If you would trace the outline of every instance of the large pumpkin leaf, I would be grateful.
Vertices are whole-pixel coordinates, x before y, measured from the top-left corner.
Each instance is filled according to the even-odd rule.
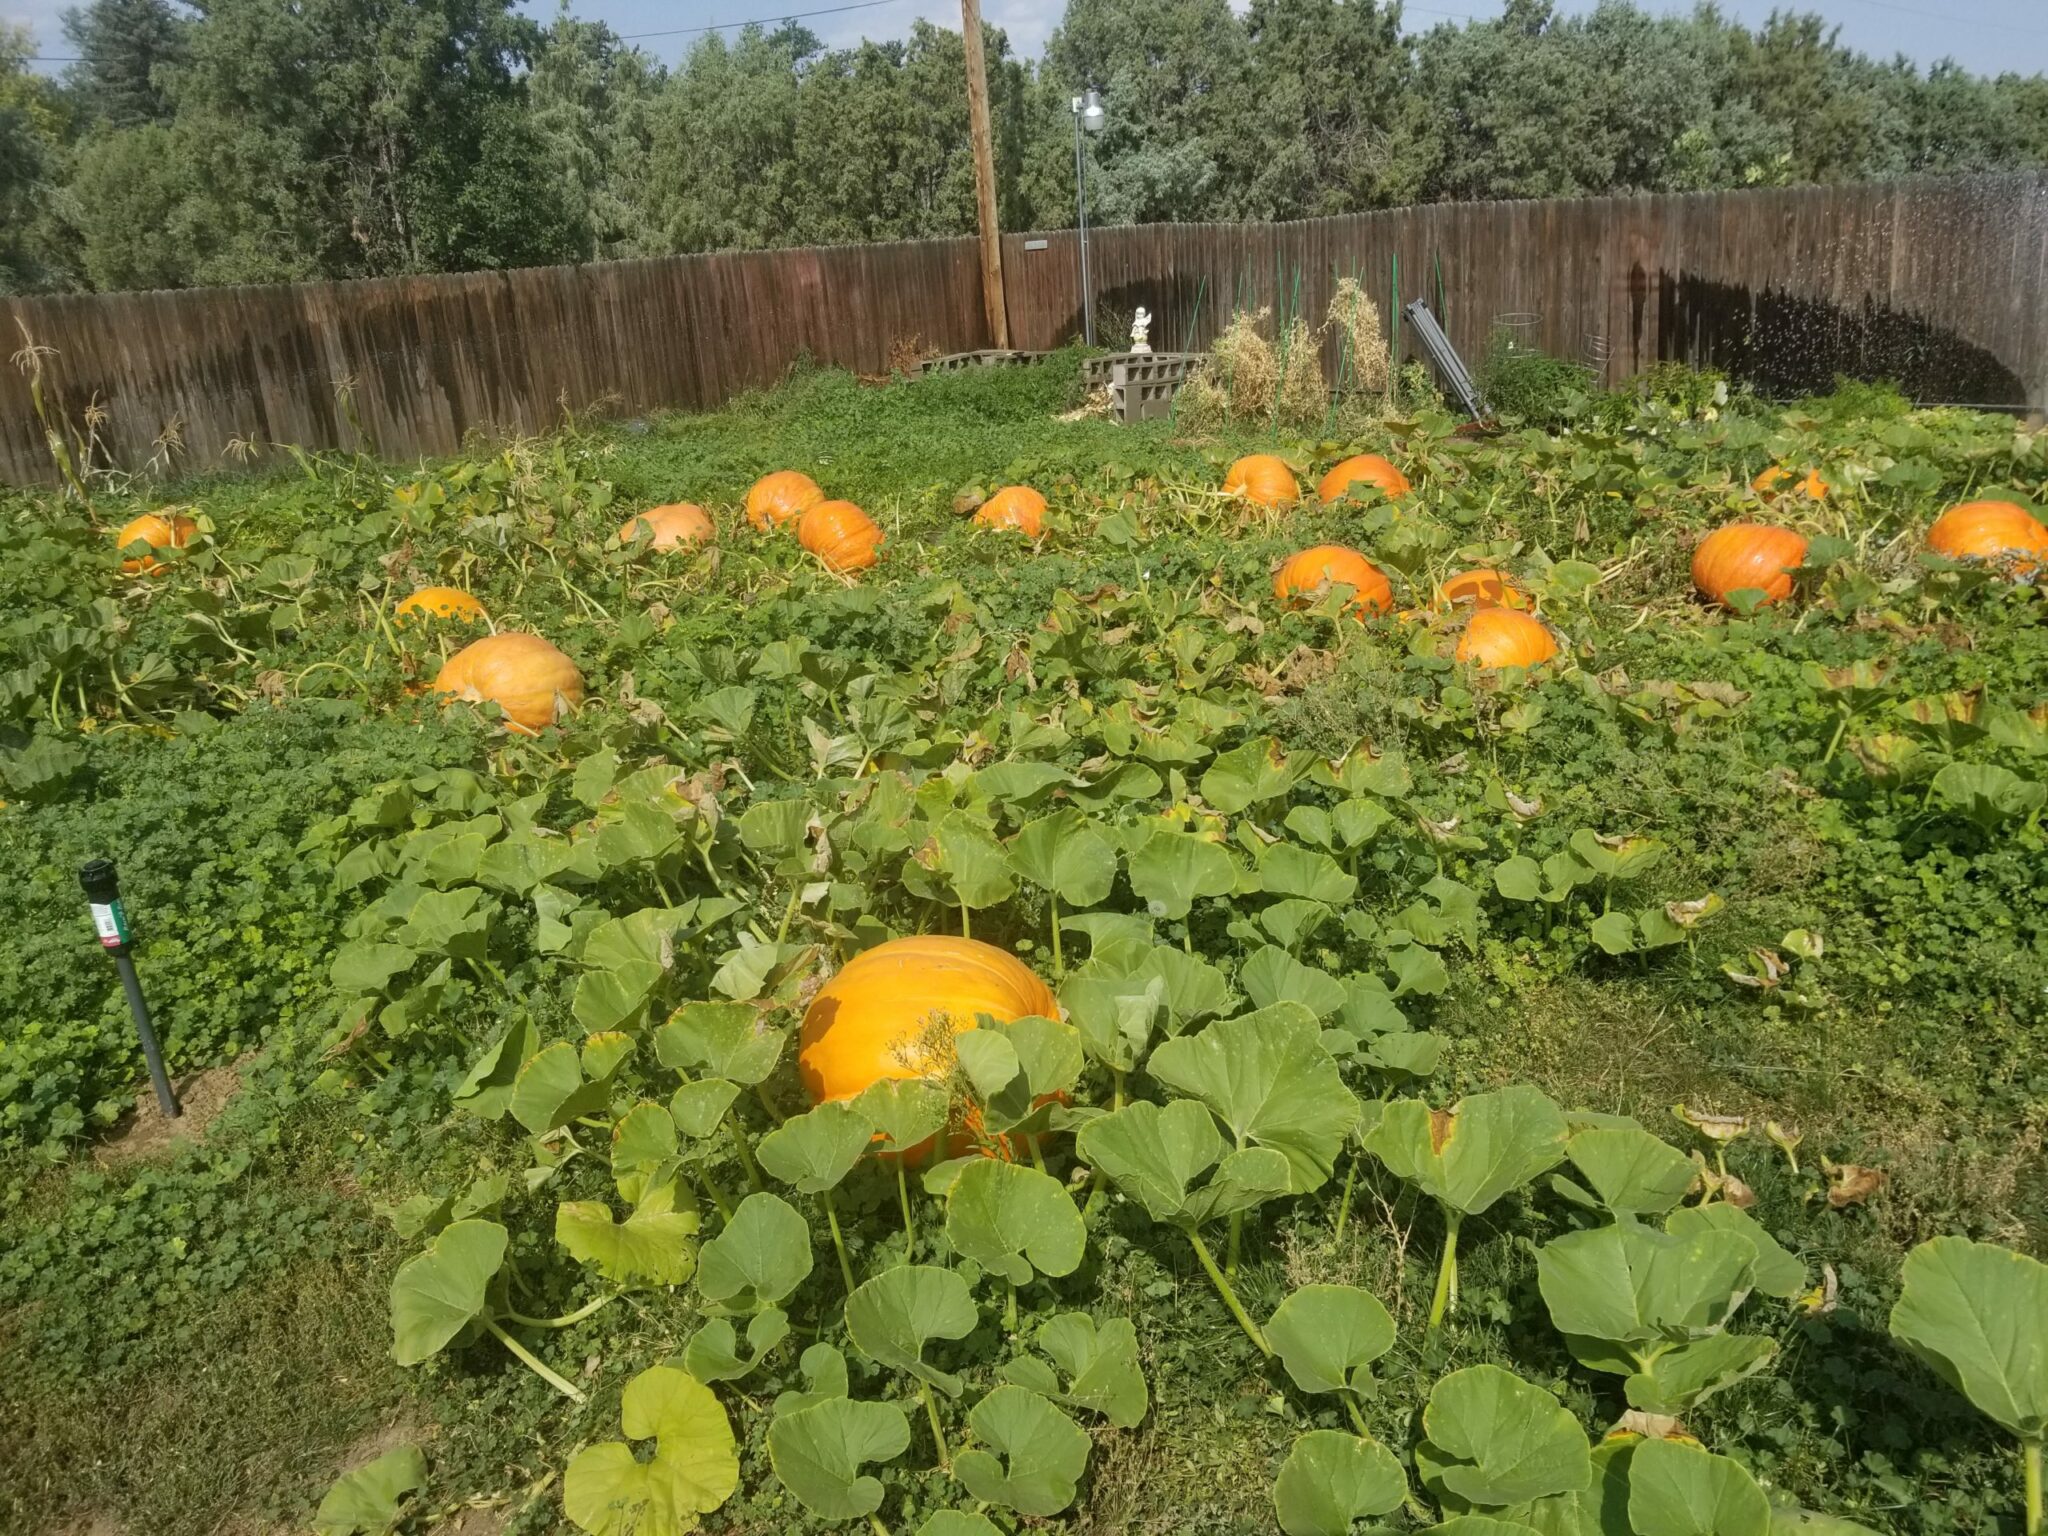
[[[455,1106],[486,1120],[500,1118],[510,1107],[518,1074],[540,1047],[538,1032],[530,1019],[523,1017],[508,1025],[476,1060],[452,1095]]]
[[[1266,946],[1253,953],[1239,969],[1238,982],[1257,1008],[1262,1010],[1289,1003],[1306,1007],[1317,1018],[1329,1017],[1345,1006],[1349,994],[1343,984],[1319,969],[1303,964],[1277,946]]]
[[[1129,854],[1128,871],[1132,888],[1154,917],[1185,919],[1197,898],[1225,896],[1235,890],[1238,867],[1225,847],[1196,835],[1161,827]]]
[[[963,1449],[954,1459],[954,1474],[975,1498],[1010,1508],[1028,1516],[1050,1516],[1067,1508],[1075,1499],[1092,1444],[1087,1434],[1055,1405],[1023,1387],[1005,1384],[994,1389],[970,1411],[969,1422],[977,1439],[993,1450]]]
[[[1388,1102],[1377,1125],[1364,1138],[1364,1146],[1391,1170],[1451,1209],[1467,1215],[1477,1214],[1557,1164],[1565,1156],[1568,1128],[1559,1108],[1539,1090],[1526,1084],[1468,1097],[1450,1111],[1434,1111],[1418,1099]]]
[[[1623,1386],[1630,1407],[1646,1413],[1676,1416],[1688,1413],[1704,1399],[1743,1380],[1765,1367],[1776,1356],[1777,1344],[1769,1338],[1721,1333],[1669,1348],[1648,1361],[1641,1371],[1629,1376]]]
[[[1078,1267],[1086,1247],[1086,1229],[1074,1201],[1059,1182],[1033,1168],[990,1158],[972,1160],[953,1182],[946,1199],[946,1235],[954,1251],[1019,1286],[1028,1283],[1035,1273],[1051,1276],[1069,1275]]]
[[[598,1073],[596,1081],[587,1076],[582,1054],[574,1044],[563,1040],[543,1048],[524,1063],[517,1074],[508,1104],[513,1117],[532,1134],[540,1135],[606,1107],[610,1092],[609,1077]]]
[[[1261,1148],[1233,1154],[1217,1166],[1226,1146],[1208,1109],[1192,1100],[1179,1100],[1163,1107],[1143,1100],[1087,1123],[1076,1138],[1081,1157],[1107,1174],[1127,1196],[1137,1201],[1155,1221],[1190,1227],[1288,1192],[1293,1172],[1283,1156]],[[1192,1189],[1193,1181],[1214,1166],[1218,1170],[1204,1189]]]
[[[1636,1127],[1587,1129],[1572,1135],[1565,1152],[1602,1206],[1620,1217],[1661,1214],[1680,1204],[1697,1174],[1686,1155],[1651,1133]]]
[[[1366,1290],[1344,1285],[1308,1285],[1289,1292],[1263,1330],[1297,1387],[1311,1393],[1366,1390],[1370,1384],[1370,1364],[1393,1347],[1396,1326],[1386,1308]]]
[[[921,1350],[931,1339],[961,1339],[973,1330],[979,1319],[966,1281],[953,1271],[925,1265],[902,1265],[886,1271],[858,1287],[848,1299],[844,1321],[855,1345],[876,1363],[910,1373],[956,1398],[963,1387],[959,1378],[925,1363]]]
[[[1750,1474],[1734,1460],[1674,1440],[1647,1439],[1636,1446],[1631,1458],[1628,1514],[1636,1536],[1768,1536],[1772,1525],[1769,1501]]]
[[[1063,1391],[1057,1374],[1034,1356],[1018,1356],[999,1369],[1005,1379],[1064,1405],[1096,1411],[1118,1428],[1134,1428],[1142,1421],[1149,1405],[1149,1391],[1139,1363],[1135,1325],[1127,1318],[1117,1317],[1099,1326],[1085,1313],[1061,1313],[1041,1324],[1035,1333],[1036,1346],[1052,1359],[1069,1382]]]
[[[1308,1010],[1280,1007],[1246,1017],[1213,1022],[1198,1034],[1163,1042],[1152,1054],[1148,1069],[1157,1080],[1201,1100],[1231,1132],[1240,1147],[1247,1143],[1280,1152],[1289,1161],[1291,1193],[1311,1192],[1326,1181],[1346,1138],[1361,1114],[1357,1099],[1344,1084],[1340,1069],[1322,1045],[1320,1031]]]
[[[387,1452],[366,1465],[341,1476],[322,1498],[312,1522],[316,1536],[384,1536],[400,1519],[403,1500],[426,1484],[426,1463],[418,1446],[407,1444]]]
[[[652,1101],[640,1101],[615,1123],[612,1134],[612,1166],[614,1181],[623,1200],[636,1204],[649,1192],[650,1186],[672,1170],[679,1146],[675,1119],[667,1108]]]
[[[1891,1334],[1987,1416],[2018,1438],[2038,1442],[2048,1435],[2048,1265],[2005,1248],[1952,1236],[1933,1239],[1912,1249],[1903,1266],[1901,1292],[1889,1318]]]
[[[1739,1236],[1749,1243],[1756,1256],[1752,1282],[1754,1290],[1784,1300],[1792,1300],[1807,1290],[1807,1267],[1773,1238],[1749,1212],[1726,1202],[1718,1202],[1675,1210],[1666,1218],[1666,1231],[1685,1237],[1706,1229]]]
[[[778,1307],[768,1307],[750,1318],[745,1332],[750,1355],[743,1357],[739,1354],[739,1337],[730,1317],[713,1316],[686,1342],[682,1360],[686,1372],[706,1384],[740,1379],[751,1373],[790,1333],[789,1317]]]
[[[502,1265],[510,1238],[504,1226],[488,1220],[464,1220],[444,1228],[428,1248],[399,1267],[391,1286],[391,1311],[394,1334],[394,1357],[399,1365],[413,1365],[430,1358],[464,1331],[485,1312],[488,1285]]]
[[[1079,810],[1068,809],[1027,824],[1009,840],[1005,850],[1011,868],[1019,878],[1040,889],[1049,891],[1071,908],[1093,907],[1108,896],[1117,868],[1116,849]]]
[[[652,1036],[656,1054],[663,1065],[679,1070],[698,1071],[744,1085],[760,1084],[773,1071],[784,1047],[785,1033],[768,1025],[765,1012],[746,1003],[691,1002],[678,1008]]]
[[[1300,776],[1301,769],[1291,763],[1277,739],[1269,737],[1252,740],[1215,758],[1199,780],[1202,797],[1215,809],[1230,816],[1285,794]]]
[[[996,905],[1012,896],[1017,885],[1002,847],[983,826],[956,810],[941,817],[934,827],[931,845],[937,853],[927,866],[943,878],[960,904],[977,909]]]
[[[869,1149],[874,1130],[866,1115],[850,1102],[827,1102],[791,1119],[762,1138],[755,1151],[759,1163],[769,1174],[803,1193],[820,1193],[838,1185]]]
[[[703,1245],[698,1256],[697,1289],[706,1300],[728,1311],[747,1313],[778,1305],[796,1290],[813,1269],[812,1234],[803,1216],[776,1194],[758,1191],[742,1200],[720,1233]]]
[[[888,1143],[891,1151],[900,1152],[919,1146],[944,1128],[950,1109],[950,1097],[944,1085],[924,1078],[884,1079],[874,1082],[857,1096],[855,1106]]]
[[[776,1476],[812,1514],[831,1522],[864,1518],[879,1508],[885,1490],[877,1479],[859,1472],[864,1463],[891,1461],[910,1445],[910,1427],[904,1412],[894,1404],[857,1401],[838,1396],[774,1417],[768,1432],[769,1457]]]
[[[737,1487],[739,1470],[735,1442],[727,1415],[710,1389],[675,1367],[657,1365],[639,1374],[626,1386],[622,1403],[622,1427],[628,1440],[655,1440],[653,1457],[642,1462],[627,1442],[607,1442],[589,1446],[570,1461],[563,1478],[563,1508],[570,1520],[593,1536],[676,1536],[698,1528],[698,1516],[720,1507]]]
[[[915,1536],[1005,1536],[1004,1532],[984,1515],[956,1510],[944,1510],[934,1514],[916,1531]]]
[[[695,1271],[697,1259],[695,1240],[700,1220],[693,1203],[671,1182],[657,1184],[622,1223],[603,1202],[563,1202],[557,1208],[555,1239],[581,1263],[592,1264],[607,1278],[627,1285],[671,1285],[686,1282]]]
[[[1401,1505],[1409,1493],[1405,1475],[1395,1457],[1379,1442],[1336,1431],[1315,1429],[1296,1438],[1275,1482],[1273,1500],[1279,1524],[1287,1536],[1349,1536],[1357,1519],[1389,1513]]]
[[[1416,1448],[1416,1464],[1425,1483],[1465,1507],[1496,1509],[1587,1487],[1591,1480],[1590,1448],[1579,1422],[1546,1391],[1496,1366],[1482,1365],[1454,1372],[1440,1379],[1432,1390],[1422,1418],[1427,1440]]]
[[[1746,1241],[1709,1229],[1681,1237],[1629,1222],[1569,1233],[1537,1249],[1539,1288],[1554,1324],[1569,1339],[1581,1360],[1597,1369],[1615,1369],[1612,1349],[1583,1349],[1576,1341],[1582,1338],[1617,1346],[1638,1370],[1666,1344],[1700,1338],[1719,1331],[1750,1291],[1755,1252]]]

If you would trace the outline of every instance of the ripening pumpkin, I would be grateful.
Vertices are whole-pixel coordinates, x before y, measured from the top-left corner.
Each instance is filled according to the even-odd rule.
[[[633,544],[644,524],[651,537],[651,550],[662,551],[714,541],[716,536],[713,522],[702,507],[692,503],[683,502],[658,506],[628,519],[619,529],[618,540],[623,545]]]
[[[803,548],[817,557],[831,570],[841,573],[867,568],[876,564],[878,550],[884,539],[883,531],[856,505],[847,500],[821,501],[804,512],[798,523],[798,537]]]
[[[944,1058],[929,1059],[919,1040],[939,1020],[956,1034],[975,1028],[982,1014],[1006,1024],[1024,1016],[1058,1017],[1058,1004],[1046,983],[1013,955],[980,941],[948,936],[918,936],[889,941],[854,957],[814,996],[801,1022],[797,1068],[813,1104],[852,1098],[876,1081],[933,1075],[946,1071]]]
[[[1981,500],[1959,504],[1946,510],[1928,530],[1928,545],[1935,552],[1953,559],[1981,559],[2010,570],[2014,578],[2032,575],[2048,563],[2048,526],[2019,505],[2004,500]]]
[[[798,471],[782,470],[765,475],[751,487],[745,500],[745,511],[750,524],[758,531],[767,531],[788,523],[825,499],[823,491],[810,477]]]
[[[1446,579],[1437,590],[1438,602],[1445,607],[1468,602],[1475,610],[1497,607],[1526,608],[1530,605],[1528,597],[1505,573],[1494,569],[1478,568],[1460,572]]]
[[[1759,473],[1752,482],[1752,488],[1763,500],[1774,500],[1779,489],[1793,480],[1792,472],[1781,466],[1773,465]],[[1811,501],[1822,501],[1828,495],[1830,487],[1816,470],[1810,469],[1797,482],[1796,489]]]
[[[1028,486],[1012,485],[1001,488],[976,510],[972,521],[978,526],[996,529],[1016,529],[1031,538],[1037,538],[1042,532],[1046,503],[1042,494]]]
[[[1731,523],[1713,531],[1698,545],[1691,566],[1692,580],[1702,595],[1725,606],[1731,593],[1743,589],[1762,590],[1768,603],[1781,602],[1793,592],[1792,571],[1804,562],[1808,540],[1790,529],[1749,523]]]
[[[583,678],[571,660],[543,638],[525,633],[502,633],[479,639],[449,658],[434,681],[434,691],[465,702],[494,701],[502,708],[509,731],[533,736],[584,700]]]
[[[1326,473],[1318,484],[1319,501],[1325,504],[1340,500],[1354,484],[1369,484],[1377,487],[1389,499],[1408,494],[1413,487],[1401,470],[1381,455],[1367,453],[1346,458]]]
[[[1291,504],[1299,498],[1299,487],[1291,468],[1277,456],[1266,454],[1253,454],[1238,459],[1230,465],[1221,488],[1228,495],[1239,496],[1261,507],[1274,508]]]
[[[1392,588],[1388,577],[1359,552],[1344,546],[1321,545],[1296,553],[1281,565],[1274,576],[1274,594],[1285,606],[1304,607],[1324,585],[1347,585],[1355,589],[1352,607],[1361,618],[1368,613],[1384,613],[1393,606]]]
[[[177,513],[153,513],[140,516],[125,524],[114,537],[118,549],[125,549],[138,542],[148,544],[152,550],[185,547],[198,526],[194,519]],[[154,573],[164,568],[152,555],[123,559],[121,570],[130,573]]]
[[[1532,668],[1554,658],[1559,650],[1550,630],[1532,615],[1505,607],[1483,607],[1470,614],[1456,648],[1456,660],[1474,663],[1484,670],[1511,667]]]
[[[422,588],[399,602],[394,611],[394,618],[401,626],[409,620],[455,620],[467,623],[483,623],[486,617],[482,604],[471,594],[458,588],[436,585]]]

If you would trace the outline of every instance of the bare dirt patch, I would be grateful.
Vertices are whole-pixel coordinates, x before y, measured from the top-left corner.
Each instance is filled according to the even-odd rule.
[[[78,1516],[63,1524],[47,1530],[46,1536],[125,1536],[124,1528],[110,1516],[103,1513],[87,1513]]]
[[[102,1167],[115,1167],[167,1155],[184,1142],[201,1140],[212,1122],[226,1106],[239,1086],[239,1070],[232,1063],[173,1080],[173,1087],[183,1112],[175,1119],[164,1116],[151,1091],[141,1093],[136,1108],[118,1124],[110,1138],[95,1149],[94,1158]]]

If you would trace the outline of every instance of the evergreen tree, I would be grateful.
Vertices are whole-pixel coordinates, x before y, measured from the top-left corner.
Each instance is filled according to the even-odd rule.
[[[184,60],[187,23],[166,0],[92,0],[86,7],[65,12],[63,33],[82,58],[67,71],[68,82],[88,118],[118,129],[168,121],[174,111],[166,73]]]

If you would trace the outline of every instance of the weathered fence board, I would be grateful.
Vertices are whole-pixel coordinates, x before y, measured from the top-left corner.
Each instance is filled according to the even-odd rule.
[[[1475,362],[1500,316],[1527,315],[1526,339],[1616,381],[1666,359],[1719,366],[1780,393],[1825,386],[1837,372],[1898,378],[1920,398],[2048,409],[2048,175],[1533,203],[1437,205],[1283,224],[1143,226],[1090,232],[1099,340],[1118,345],[1138,304],[1153,312],[1152,344],[1163,351],[1205,347],[1238,308],[1269,308],[1320,324],[1341,277],[1356,277],[1390,323],[1398,301],[1426,297],[1467,359]],[[990,347],[974,241],[964,239],[647,259],[580,267],[178,292],[0,299],[0,333],[12,353],[23,330],[46,347],[49,405],[75,422],[96,402],[105,414],[101,435],[118,464],[140,465],[165,427],[176,425],[184,470],[220,467],[233,439],[327,448],[363,445],[397,457],[454,450],[469,432],[537,431],[602,400],[629,410],[707,407],[774,380],[800,358],[877,374],[905,342],[952,353]],[[1076,235],[1008,235],[1004,255],[1013,347],[1042,350],[1070,340],[1082,327]],[[0,368],[0,480],[32,484],[52,475],[22,374]],[[1332,338],[1323,357],[1334,378],[1340,351]]]

